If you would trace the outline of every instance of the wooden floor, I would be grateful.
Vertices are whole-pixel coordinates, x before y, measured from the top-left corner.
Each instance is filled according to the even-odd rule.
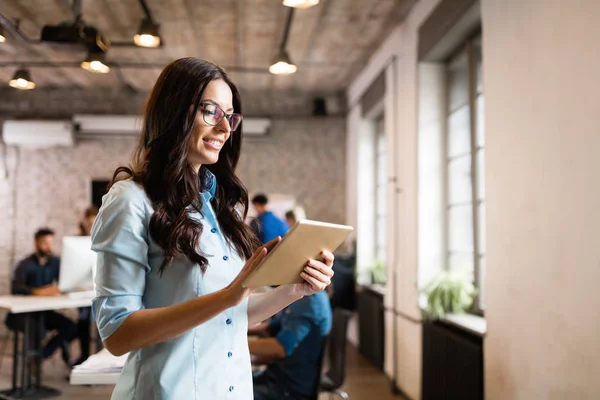
[[[378,400],[405,399],[400,396],[394,396],[391,392],[389,383],[383,374],[363,358],[353,346],[349,346],[347,357],[347,369],[346,382],[342,389],[347,392],[351,400]],[[70,386],[67,380],[68,370],[58,357],[45,362],[43,368],[44,384],[61,390],[62,394],[58,399],[69,400],[92,400],[109,399],[112,391],[112,386]],[[11,360],[8,354],[3,360],[0,371],[0,388],[4,389],[10,387],[11,373]],[[319,400],[329,400],[329,395],[321,395]]]
[[[348,343],[348,349],[346,357],[346,381],[342,388],[349,396],[350,400],[406,400],[406,398],[398,395],[393,395],[390,384],[385,375],[359,354],[358,350],[353,346]],[[322,394],[318,400],[326,400],[330,399],[329,395]],[[339,396],[335,396],[334,399],[339,400]]]

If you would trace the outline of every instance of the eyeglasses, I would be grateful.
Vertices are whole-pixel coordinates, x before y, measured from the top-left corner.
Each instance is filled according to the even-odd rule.
[[[224,112],[224,110],[217,105],[211,102],[205,102],[201,104],[201,110],[204,122],[211,126],[215,126],[219,124],[225,117],[229,124],[231,131],[235,131],[239,126],[242,120],[242,115],[236,113],[228,114]]]

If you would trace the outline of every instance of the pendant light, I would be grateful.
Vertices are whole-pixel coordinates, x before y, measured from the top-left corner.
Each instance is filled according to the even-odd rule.
[[[269,72],[276,75],[287,75],[295,73],[297,71],[297,67],[290,59],[289,55],[285,49],[287,42],[291,25],[294,10],[295,9],[291,8],[288,15],[285,26],[282,41],[279,50],[278,54],[269,68]]]
[[[110,72],[110,67],[104,64],[105,52],[98,50],[89,50],[86,59],[81,64],[81,68],[93,73],[100,73],[104,74]]]
[[[318,4],[319,4],[319,0],[283,0],[283,5],[286,6],[296,8],[305,8],[303,9],[309,8]]]
[[[159,26],[151,20],[146,18],[142,21],[138,30],[134,38],[134,43],[138,46],[143,47],[154,48],[160,46],[161,40],[159,33]]]
[[[136,46],[151,48],[155,48],[161,46],[161,38],[159,32],[159,25],[155,23],[150,10],[145,0],[138,0],[143,10],[145,17],[142,21],[138,30],[134,38],[134,42]]]
[[[13,77],[9,82],[9,86],[21,90],[30,90],[35,88],[36,84],[32,80],[28,69],[22,68],[16,71]]]
[[[278,56],[274,59],[273,63],[269,68],[269,72],[276,75],[287,75],[295,73],[297,70],[297,66],[293,64],[287,52],[283,49],[281,49]]]

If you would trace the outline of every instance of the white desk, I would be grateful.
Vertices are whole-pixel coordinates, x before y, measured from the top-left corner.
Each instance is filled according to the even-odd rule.
[[[70,385],[116,385],[122,369],[127,359],[128,354],[118,357],[111,354],[105,348],[99,352],[91,356],[82,364],[73,368],[70,375]],[[252,367],[253,372],[262,371],[267,367],[262,365],[258,366],[254,365]]]
[[[70,375],[70,385],[116,385],[121,372],[93,372],[73,371]]]
[[[120,375],[127,358],[128,354],[118,357],[111,354],[104,348],[99,352],[91,356],[82,364],[73,368],[70,375],[70,385],[115,385]],[[253,372],[265,370],[266,366],[258,366],[252,365]]]
[[[99,352],[91,356],[83,363],[73,369],[70,375],[70,383],[73,385],[115,385],[120,375],[128,355],[127,354],[119,357],[110,354],[105,348]]]
[[[17,314],[35,312],[66,309],[85,307],[90,307],[92,302],[92,298],[72,298],[66,295],[56,296],[34,296],[12,295],[6,295],[4,296],[0,296],[0,309],[6,309],[12,313]]]
[[[60,396],[61,391],[42,385],[41,369],[41,346],[43,327],[44,311],[49,311],[91,306],[92,297],[70,297],[66,295],[56,296],[35,296],[8,295],[0,297],[0,308],[5,309],[14,314],[21,314],[24,321],[24,329],[22,333],[15,332],[13,342],[13,349],[12,388],[0,391],[0,399],[6,400],[19,399],[35,399]],[[22,335],[24,340],[18,341],[18,335]],[[35,364],[38,368],[30,368]],[[20,374],[20,382],[16,381]],[[19,366],[21,370],[19,375]]]

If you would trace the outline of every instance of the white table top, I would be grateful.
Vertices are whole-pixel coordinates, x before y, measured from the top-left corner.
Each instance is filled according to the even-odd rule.
[[[74,298],[67,295],[55,296],[34,296],[12,295],[0,296],[0,309],[6,309],[15,314],[31,312],[48,311],[53,310],[66,309],[91,306],[92,298],[88,297],[84,298]]]
[[[103,349],[96,354],[92,355],[82,364],[73,368],[70,375],[70,385],[115,385],[117,382],[127,358],[128,354],[118,357],[114,356],[105,349]],[[267,366],[260,366],[252,365],[253,372],[264,370]]]
[[[70,384],[75,385],[115,385],[120,375],[127,358],[128,354],[118,357],[114,356],[104,349],[99,352],[91,356],[84,362],[81,365],[74,367],[70,375]]]
[[[70,375],[70,384],[73,385],[116,385],[116,384],[121,373],[119,372],[89,372],[73,371]]]

